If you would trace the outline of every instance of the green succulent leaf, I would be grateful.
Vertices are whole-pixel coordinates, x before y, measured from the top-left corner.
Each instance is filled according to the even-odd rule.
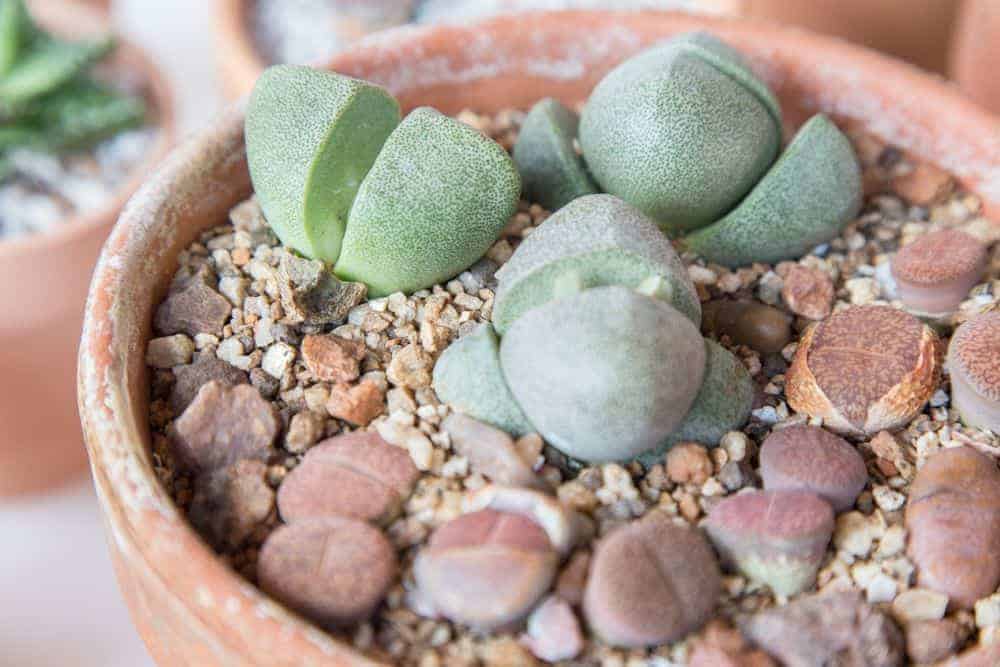
[[[348,217],[357,192],[390,134],[398,126],[400,115],[398,103],[388,92],[378,86],[338,74],[301,66],[277,65],[265,71],[256,84],[248,105],[245,129],[249,167],[255,190],[269,224],[283,243],[308,257],[334,263],[339,257]]]
[[[749,265],[754,262],[774,263],[803,256],[816,246],[837,236],[860,209],[862,196],[861,170],[849,139],[824,115],[815,115],[800,129],[781,157],[739,206],[719,221],[686,237],[684,244],[711,262],[729,266]]]
[[[74,43],[47,38],[36,39],[31,49],[15,61],[13,65],[0,79],[0,103],[8,114],[16,113],[18,108],[63,86],[92,64],[106,55],[114,48],[115,41],[110,35],[95,41]]]
[[[454,276],[480,258],[499,235],[517,206],[521,185],[517,170],[507,152],[498,144],[472,128],[425,106],[410,113],[389,137],[360,188],[350,213],[340,257],[334,271],[343,279],[366,283],[374,297],[398,291],[413,292]]]
[[[492,326],[486,322],[449,346],[441,355],[435,366],[433,376],[433,387],[439,398],[461,412],[518,437],[535,431],[508,388],[500,366],[499,353],[499,341]]]
[[[612,195],[588,195],[576,199],[551,216],[523,241],[509,261],[497,272],[498,284],[492,319],[501,336],[527,311],[545,303],[592,287],[618,285],[632,288],[669,303],[697,325],[701,317],[700,302],[686,270],[668,239],[657,226],[637,209]]]
[[[559,209],[578,197],[598,192],[597,188],[587,171],[583,160],[574,147],[580,118],[572,111],[553,98],[546,98],[537,103],[526,116],[512,154],[522,180],[524,196],[527,200],[537,203],[552,211]]]
[[[780,150],[781,120],[776,100],[735,51],[708,33],[689,33],[643,51],[612,70],[596,87],[582,114],[579,139],[591,174],[604,191],[618,196],[643,211],[671,233],[695,229],[715,221],[739,202],[768,169]]]
[[[141,125],[145,119],[146,109],[142,99],[121,94],[91,80],[82,79],[46,98],[39,117],[45,144],[52,150],[66,150],[85,147],[121,132]]]
[[[21,51],[30,41],[34,36],[35,30],[25,6],[23,0],[1,0],[0,5],[0,76],[6,75],[14,64]]]

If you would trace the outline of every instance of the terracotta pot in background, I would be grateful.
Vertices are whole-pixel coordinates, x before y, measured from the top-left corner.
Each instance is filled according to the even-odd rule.
[[[950,74],[970,98],[993,112],[1000,114],[1000,0],[964,0],[959,16],[951,55]]]
[[[250,7],[248,0],[216,0],[214,10],[215,46],[217,66],[225,95],[230,99],[237,99],[250,91],[260,74],[269,64],[258,50],[253,37],[249,15]]]
[[[243,110],[239,109],[177,151],[127,206],[103,253],[92,287],[80,356],[79,397],[95,482],[110,534],[111,551],[128,605],[153,656],[161,666],[360,665],[372,662],[267,598],[224,565],[188,525],[153,472],[150,453],[148,373],[143,360],[153,314],[177,265],[177,254],[202,231],[225,220],[229,208],[250,194],[243,138]],[[488,113],[509,106],[525,108],[549,94],[570,103],[580,102],[611,67],[647,45],[682,31],[708,28],[743,51],[779,97],[790,125],[821,109],[860,126],[921,158],[951,171],[996,214],[1000,211],[1000,124],[937,79],[876,54],[842,42],[772,25],[670,14],[625,15],[569,12],[497,18],[477,25],[403,29],[367,39],[331,63],[335,70],[386,85],[407,109],[427,103],[451,114],[467,107]]]
[[[173,113],[171,95],[159,71],[138,48],[123,42],[113,58],[117,66],[142,73],[149,83],[149,103],[162,128],[144,163],[137,168],[134,176],[104,209],[69,220],[43,234],[0,242],[0,334],[0,496],[39,491],[81,474],[86,469],[86,456],[76,407],[74,387],[76,353],[89,278],[102,245],[126,199],[167,152],[173,139]],[[105,24],[89,7],[48,1],[32,5],[39,20],[58,33],[76,36],[102,29]]]

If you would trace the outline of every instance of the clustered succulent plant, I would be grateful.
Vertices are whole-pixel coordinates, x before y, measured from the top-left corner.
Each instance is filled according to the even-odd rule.
[[[365,283],[374,297],[398,291],[412,292],[451,277],[477,260],[496,239],[516,207],[522,184],[512,160],[501,146],[470,127],[429,108],[418,108],[401,120],[398,102],[386,91],[370,83],[306,67],[281,65],[270,68],[260,78],[249,101],[245,131],[249,166],[254,187],[269,223],[282,242],[300,253],[333,266],[334,273],[345,280]]]
[[[580,197],[558,211],[525,240],[499,273],[493,324],[486,324],[446,349],[434,370],[434,386],[440,398],[467,414],[519,435],[534,430],[567,455],[586,461],[630,460],[644,454],[655,457],[681,438],[715,445],[726,431],[741,426],[749,415],[754,387],[742,363],[721,346],[700,336],[700,303],[686,271],[665,235],[643,213],[615,196],[600,194]]]
[[[755,76],[740,54],[710,34],[699,32],[682,35],[640,53],[611,71],[595,88],[578,122],[572,112],[551,99],[542,100],[529,114],[514,152],[527,191],[545,205],[557,206],[599,188],[630,203],[674,235],[684,235],[683,244],[710,261],[731,266],[796,258],[836,236],[861,207],[861,170],[848,140],[825,115],[817,115],[805,123],[780,157],[782,126],[780,107],[766,85]]]
[[[88,75],[88,68],[114,50],[114,40],[109,36],[83,42],[64,41],[44,32],[30,17],[22,0],[6,0],[0,4],[0,179],[9,176],[14,168],[9,158],[10,150],[25,148],[50,152],[60,152],[84,147],[142,123],[146,112],[144,100],[119,93]]]

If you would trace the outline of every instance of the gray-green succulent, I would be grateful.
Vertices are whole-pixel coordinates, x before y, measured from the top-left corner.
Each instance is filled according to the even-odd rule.
[[[374,84],[306,67],[282,65],[269,68],[257,82],[248,106],[246,124],[247,155],[253,184],[269,223],[282,241],[302,254],[326,262],[340,278],[366,283],[372,296],[415,291],[456,275],[485,253],[515,211],[522,183],[512,160],[500,145],[468,126],[427,107],[416,109],[400,121],[399,105],[389,93]]]
[[[23,148],[51,152],[60,152],[82,148],[142,123],[146,115],[145,102],[140,98],[123,94],[98,81],[88,73],[90,67],[115,49],[115,40],[107,34],[90,41],[72,42],[60,39],[43,31],[31,18],[22,0],[3,0],[0,4],[0,170],[9,175],[7,151]]]

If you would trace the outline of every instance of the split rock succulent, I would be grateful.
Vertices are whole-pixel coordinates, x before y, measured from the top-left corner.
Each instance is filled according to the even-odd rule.
[[[953,403],[961,415],[963,421],[968,425],[989,430],[1000,435],[1000,312],[995,311],[974,317],[959,327],[949,345],[947,362],[950,373]]]
[[[971,235],[956,229],[947,229],[926,234],[900,249],[892,259],[891,269],[900,298],[906,307],[920,314],[936,315],[949,313],[955,310],[982,276],[987,264],[987,247]]]
[[[531,421],[546,440],[570,456],[590,461],[629,459],[660,444],[682,422],[694,402],[703,377],[706,352],[701,335],[689,319],[669,305],[621,286],[593,288],[527,311],[512,326],[501,342],[500,355],[502,369],[513,395]]]
[[[670,304],[697,325],[701,316],[700,302],[686,270],[669,241],[651,220],[634,207],[612,195],[592,195],[577,198],[548,219],[529,236],[497,274],[498,286],[492,319],[499,334],[504,335],[512,324],[527,311],[554,299],[593,287],[612,285],[631,287]]]
[[[612,70],[595,88],[582,114],[579,139],[590,171],[603,189],[637,207],[667,229],[677,231],[694,229],[717,220],[741,200],[764,174],[779,152],[781,140],[781,122],[778,104],[765,85],[755,77],[739,54],[708,33],[689,33],[645,50]]]
[[[583,159],[574,148],[579,122],[578,115],[553,98],[546,98],[537,103],[527,115],[521,127],[513,153],[514,160],[522,179],[524,197],[530,201],[538,203],[554,212],[579,196],[596,193],[597,189],[586,169]]]

